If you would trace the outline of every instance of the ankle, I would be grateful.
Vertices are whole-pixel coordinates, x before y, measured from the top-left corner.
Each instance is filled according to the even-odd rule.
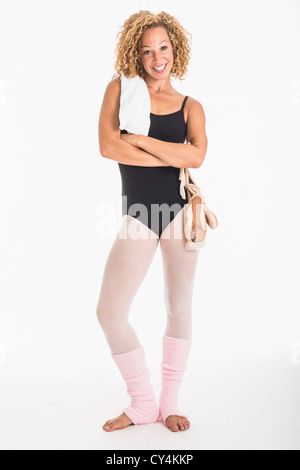
[[[178,405],[176,401],[172,401],[168,400],[164,401],[165,400],[160,400],[159,407],[159,413],[164,423],[165,423],[168,417],[171,416],[180,416],[188,419],[188,416],[182,412]]]
[[[158,406],[155,400],[151,401],[140,401],[136,400],[123,411],[135,425],[140,424],[148,424],[152,423],[157,422],[160,416],[160,411]]]

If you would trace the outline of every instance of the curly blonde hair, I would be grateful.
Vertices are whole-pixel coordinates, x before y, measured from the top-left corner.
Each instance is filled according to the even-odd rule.
[[[189,63],[191,49],[187,35],[193,36],[182,27],[177,19],[164,11],[162,11],[156,15],[147,10],[141,10],[137,13],[133,14],[125,21],[121,31],[117,32],[117,37],[120,35],[117,45],[115,49],[116,57],[114,68],[120,80],[121,72],[128,78],[134,77],[138,75],[144,79],[145,73],[140,56],[139,45],[140,47],[143,32],[150,28],[161,27],[165,28],[169,37],[173,50],[174,62],[169,76],[182,80],[187,71],[187,67]]]

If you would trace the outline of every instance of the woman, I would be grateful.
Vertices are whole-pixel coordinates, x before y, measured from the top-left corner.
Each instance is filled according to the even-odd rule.
[[[107,85],[99,117],[99,146],[101,155],[118,162],[122,179],[122,194],[129,202],[128,207],[122,206],[123,222],[112,247],[105,266],[97,308],[97,316],[110,348],[112,356],[126,383],[131,402],[121,415],[108,421],[102,426],[105,431],[120,429],[132,424],[142,424],[153,423],[160,419],[172,431],[187,430],[191,423],[178,407],[177,399],[191,345],[192,311],[192,294],[199,251],[186,249],[183,230],[184,224],[184,213],[188,200],[181,197],[179,190],[179,172],[181,167],[200,168],[208,148],[205,127],[205,116],[202,105],[195,99],[182,95],[173,88],[170,81],[171,77],[182,79],[187,70],[190,49],[184,29],[175,18],[165,12],[157,14],[142,10],[125,21],[117,49],[115,68],[118,73],[122,72],[128,78],[139,75],[145,80],[151,99],[151,123],[148,136],[129,134],[119,128],[119,113],[121,86],[118,78],[113,80]],[[134,330],[128,321],[130,305],[149,268],[159,242],[162,254],[164,277],[164,286],[167,321],[162,347],[163,359],[161,365],[162,385],[158,405],[151,385],[143,348]],[[150,211],[162,204],[162,222]],[[131,210],[138,204],[139,210]],[[191,145],[184,145],[185,140]]]

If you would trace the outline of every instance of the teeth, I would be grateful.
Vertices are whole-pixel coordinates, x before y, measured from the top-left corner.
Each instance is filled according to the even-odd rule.
[[[162,65],[162,66],[158,68],[153,68],[156,70],[162,70],[165,66],[167,64]]]

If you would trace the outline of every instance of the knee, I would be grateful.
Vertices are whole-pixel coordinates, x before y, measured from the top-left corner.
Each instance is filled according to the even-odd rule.
[[[191,318],[192,314],[192,310],[191,305],[186,299],[182,301],[181,301],[174,299],[170,299],[165,302],[166,306],[167,316],[168,314],[169,319],[174,320],[180,322],[184,322],[188,321]]]
[[[96,308],[96,316],[100,325],[103,328],[101,329],[105,329],[109,323],[110,319],[109,311],[100,304],[98,303],[97,307]]]
[[[167,310],[167,315],[169,322],[176,324],[180,325],[179,324],[184,326],[190,322],[192,317],[192,313],[190,309],[185,309],[179,310],[175,309],[177,310]]]
[[[185,305],[186,304],[181,305],[174,303],[170,303],[167,307],[167,322],[165,334],[168,336],[172,336],[177,338],[190,339],[192,334],[192,310],[189,304]]]
[[[111,305],[107,305],[100,303],[98,303],[96,310],[96,315],[98,319],[100,325],[104,331],[109,330],[116,327],[118,324],[122,324],[122,317],[121,313],[119,309],[115,308]]]

